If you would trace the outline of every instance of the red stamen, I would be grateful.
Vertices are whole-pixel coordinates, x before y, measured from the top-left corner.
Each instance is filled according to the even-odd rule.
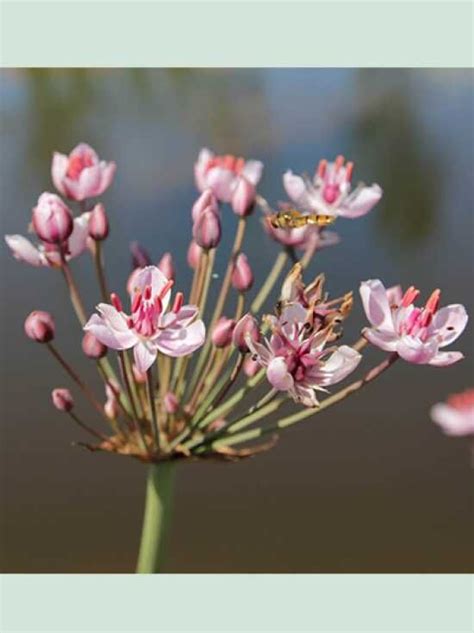
[[[341,167],[343,166],[345,160],[343,155],[338,155],[335,160],[335,167],[336,171]]]
[[[128,317],[127,320],[127,325],[131,330],[134,326],[134,322],[132,317]]]
[[[413,304],[413,303],[419,295],[420,291],[413,286],[410,286],[405,293],[402,299],[401,306],[406,307],[407,307]]]
[[[144,294],[144,298],[145,300],[149,300],[151,299],[152,291],[151,285],[149,285],[145,287]]]
[[[135,294],[134,299],[133,297],[132,308],[131,306],[132,313],[137,311],[141,304],[142,300],[142,295],[140,290],[138,290]]]
[[[181,308],[184,302],[184,296],[182,292],[178,292],[176,295],[173,305],[172,310],[176,314]]]
[[[441,293],[440,289],[435,289],[432,293],[427,302],[426,301],[425,309],[433,314],[437,311],[440,303],[440,299]]]
[[[111,293],[110,297],[112,305],[116,308],[117,311],[122,312],[123,312],[123,308],[122,303],[119,297],[116,293]]]
[[[320,178],[324,178],[326,172],[327,166],[327,161],[326,159],[322,159],[321,161],[320,159],[317,169],[317,174]]]
[[[245,165],[245,161],[244,158],[240,157],[236,160],[235,164],[234,169],[237,174],[240,174],[242,171]]]
[[[155,299],[154,304],[156,312],[161,313],[163,309],[162,301],[161,300],[159,296],[156,296]]]
[[[166,284],[163,287],[159,295],[159,296],[162,300],[166,294],[171,288],[174,284],[174,280],[168,280]]]

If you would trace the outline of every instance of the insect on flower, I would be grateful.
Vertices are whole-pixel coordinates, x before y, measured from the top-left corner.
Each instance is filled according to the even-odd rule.
[[[289,208],[268,216],[267,217],[268,221],[273,228],[278,229],[290,229],[301,228],[307,226],[314,226],[323,227],[334,223],[336,216],[316,213],[304,214],[293,208]]]

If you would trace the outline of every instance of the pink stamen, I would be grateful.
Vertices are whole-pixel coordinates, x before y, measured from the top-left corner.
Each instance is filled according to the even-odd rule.
[[[128,317],[127,320],[127,325],[131,330],[134,326],[134,321],[132,317]]]
[[[425,309],[433,314],[437,311],[440,303],[441,292],[440,289],[435,289],[432,293],[427,302],[426,301]]]
[[[407,307],[413,304],[413,303],[419,295],[420,291],[413,286],[410,286],[405,293],[402,299],[401,306],[406,307]]]
[[[177,313],[178,313],[182,306],[184,302],[184,296],[182,292],[178,292],[176,295],[173,305],[172,310],[172,312]]]
[[[161,314],[163,307],[162,302],[159,296],[156,296],[154,302],[154,306],[157,313]]]
[[[142,301],[142,296],[141,291],[138,290],[135,295],[133,299],[131,310],[132,310],[132,313],[136,312],[140,306]]]
[[[352,178],[354,167],[354,163],[352,162],[348,162],[346,166],[346,170],[345,177],[346,181],[349,182],[353,179]]]
[[[405,323],[406,333],[409,334],[413,334],[416,327],[420,325],[419,318],[422,312],[420,308],[414,308]]]
[[[151,298],[152,293],[152,289],[150,285],[148,285],[145,287],[144,294],[144,299],[146,300],[150,300]]]
[[[339,186],[335,184],[328,184],[324,187],[323,192],[323,196],[325,200],[328,204],[331,204],[335,202],[339,195]]]
[[[338,155],[335,160],[335,170],[338,171],[343,165],[345,160],[343,155]]]
[[[110,297],[112,305],[116,308],[117,311],[122,312],[123,312],[123,308],[122,303],[119,297],[116,293],[111,293]]]
[[[163,287],[159,295],[160,298],[163,299],[167,292],[171,289],[174,284],[174,280],[168,280],[168,281]]]
[[[326,172],[327,166],[327,160],[323,159],[319,162],[317,169],[317,174],[320,178],[324,178]]]

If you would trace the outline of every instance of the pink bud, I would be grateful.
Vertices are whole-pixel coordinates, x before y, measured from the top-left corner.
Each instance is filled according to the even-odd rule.
[[[102,343],[90,332],[86,332],[82,340],[82,350],[86,356],[92,359],[99,359],[103,357],[107,354],[107,347]]]
[[[259,363],[253,359],[254,358],[250,355],[245,358],[243,365],[243,370],[246,376],[250,378],[256,375],[261,367]]]
[[[111,420],[116,420],[119,410],[118,404],[116,398],[109,398],[105,403],[103,409],[106,416]]]
[[[72,232],[73,228],[73,219],[72,214],[69,208],[57,195],[45,192],[41,195],[38,200],[37,206],[33,208],[32,215],[32,222],[34,230],[40,239],[48,243],[56,244],[61,243],[68,239]]]
[[[234,329],[232,341],[235,346],[243,353],[248,352],[249,350],[246,340],[249,336],[252,341],[257,342],[260,340],[260,331],[257,322],[254,317],[247,313],[237,323]]]
[[[241,217],[251,214],[253,210],[256,194],[256,190],[253,184],[251,184],[246,178],[240,177],[232,196],[231,205],[234,212]]]
[[[221,229],[220,220],[217,214],[208,208],[199,215],[193,227],[193,236],[198,245],[207,250],[217,247],[221,238]]]
[[[199,197],[194,204],[192,210],[192,216],[193,222],[196,222],[199,216],[206,210],[212,211],[217,214],[219,213],[219,209],[217,200],[211,189],[206,189]]]
[[[236,323],[234,319],[230,319],[222,315],[218,320],[215,325],[212,334],[212,342],[215,346],[219,348],[223,348],[229,345],[232,341],[232,336]]]
[[[246,255],[241,252],[237,257],[233,269],[231,280],[233,287],[239,291],[244,292],[248,290],[252,287],[254,279],[253,273]]]
[[[152,261],[147,251],[136,241],[130,243],[130,249],[132,256],[132,269],[142,268],[151,265]]]
[[[141,372],[134,363],[132,368],[135,381],[139,384],[145,384],[147,381],[147,377],[146,372]]]
[[[198,266],[202,251],[202,249],[193,239],[190,243],[187,253],[187,260],[188,264],[192,269],[196,269]]]
[[[163,256],[160,260],[157,266],[160,271],[164,274],[166,278],[170,280],[175,278],[175,270],[172,255],[167,252]]]
[[[71,411],[74,405],[74,401],[69,389],[63,388],[57,388],[53,390],[51,395],[53,404],[55,408],[61,411],[67,412]]]
[[[52,316],[48,313],[44,311],[33,311],[26,319],[24,325],[24,331],[29,338],[40,343],[46,343],[52,340],[55,334],[55,324]]]
[[[173,392],[169,391],[165,395],[163,400],[165,409],[168,414],[173,414],[177,412],[179,408],[179,402],[176,396]]]
[[[93,238],[94,240],[99,241],[106,239],[109,233],[109,224],[107,215],[104,207],[101,203],[97,203],[92,210],[89,218],[88,227],[89,236]]]

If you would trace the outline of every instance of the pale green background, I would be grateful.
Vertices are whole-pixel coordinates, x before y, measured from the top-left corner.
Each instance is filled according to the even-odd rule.
[[[26,2],[20,0],[2,4],[1,59],[3,66],[422,66],[453,67],[472,66],[472,3],[445,2],[379,2],[286,3],[265,1],[257,3],[207,2],[142,3],[84,2]],[[7,576],[1,578],[1,631],[252,631],[433,631],[472,632],[472,577],[466,576],[399,575],[395,576],[358,575],[198,576],[134,577],[130,576]]]

